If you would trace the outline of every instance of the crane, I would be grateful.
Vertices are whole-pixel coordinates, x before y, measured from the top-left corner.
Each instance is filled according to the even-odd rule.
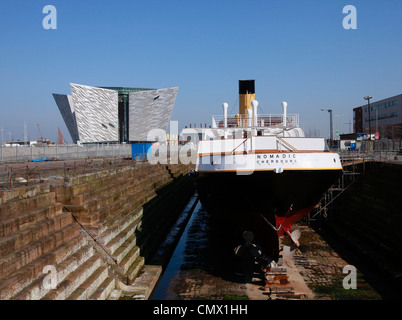
[[[37,123],[38,130],[39,140],[42,140],[42,136],[41,135],[39,123]]]

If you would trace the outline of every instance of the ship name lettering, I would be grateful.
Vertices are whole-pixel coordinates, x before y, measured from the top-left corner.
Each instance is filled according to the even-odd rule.
[[[283,155],[275,154],[271,154],[257,155],[256,159],[256,163],[259,165],[263,164],[282,163],[293,163],[293,164],[297,163],[296,158],[296,154],[292,153],[293,154],[281,154]]]

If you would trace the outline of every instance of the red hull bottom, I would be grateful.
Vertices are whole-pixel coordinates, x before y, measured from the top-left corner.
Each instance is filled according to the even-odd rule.
[[[309,214],[313,209],[316,206],[312,206],[307,208],[301,209],[296,212],[290,212],[290,214],[287,218],[286,214],[285,217],[275,215],[276,223],[276,228],[280,230],[277,231],[278,237],[279,237],[286,233],[288,234],[292,233],[292,228],[291,230],[292,225],[299,221]]]

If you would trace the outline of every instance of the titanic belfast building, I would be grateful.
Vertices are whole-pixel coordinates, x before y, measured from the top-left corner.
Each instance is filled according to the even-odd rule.
[[[161,129],[167,131],[177,94],[179,88],[156,89],[113,87],[96,87],[70,83],[71,95],[59,94],[53,94],[54,98],[69,132],[74,143],[116,143],[147,142],[147,133],[152,129]]]

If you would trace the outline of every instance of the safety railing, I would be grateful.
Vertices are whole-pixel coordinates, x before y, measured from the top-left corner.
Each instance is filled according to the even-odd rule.
[[[65,178],[94,173],[110,169],[116,169],[129,166],[134,167],[140,165],[143,161],[136,160],[129,158],[86,158],[84,159],[77,159],[61,161],[56,161],[49,163],[40,165],[33,163],[13,163],[1,166],[0,167],[0,189],[5,190],[9,190],[16,187],[29,186],[44,182],[47,178]]]
[[[186,145],[182,146],[172,145],[166,145],[154,149],[149,156],[157,162],[154,163],[149,159],[147,154],[132,158],[131,149],[129,154],[121,152],[121,157],[114,147],[116,156],[106,156],[88,157],[88,153],[83,153],[83,158],[76,158],[53,161],[54,159],[36,162],[26,161],[0,163],[0,189],[5,190],[9,190],[16,187],[29,186],[43,182],[48,179],[73,177],[102,171],[110,169],[116,169],[124,167],[133,167],[150,164],[163,164],[195,163],[197,154],[196,149],[187,147]],[[186,157],[188,161],[185,163]]]
[[[122,157],[131,156],[132,151],[130,144],[96,144],[92,145],[64,145],[42,146],[0,146],[0,163],[13,162],[51,160],[59,160],[74,159],[94,157]]]
[[[283,127],[283,115],[276,114],[272,114],[264,115],[262,114],[257,116],[257,127]],[[232,128],[249,127],[251,122],[251,127],[254,124],[253,117],[249,117],[246,115],[237,114],[239,115],[229,115],[227,118],[227,127]],[[291,114],[286,116],[286,127],[290,128],[299,126],[299,115],[297,114],[293,115]],[[212,118],[212,123],[218,128],[224,128],[224,115],[213,115]]]
[[[342,163],[356,161],[375,161],[379,162],[390,161],[402,161],[402,154],[398,151],[381,150],[363,151],[358,151],[340,150],[339,153],[340,159]]]
[[[12,178],[11,180],[12,171],[0,171],[0,190],[3,189],[11,189],[12,187]]]

